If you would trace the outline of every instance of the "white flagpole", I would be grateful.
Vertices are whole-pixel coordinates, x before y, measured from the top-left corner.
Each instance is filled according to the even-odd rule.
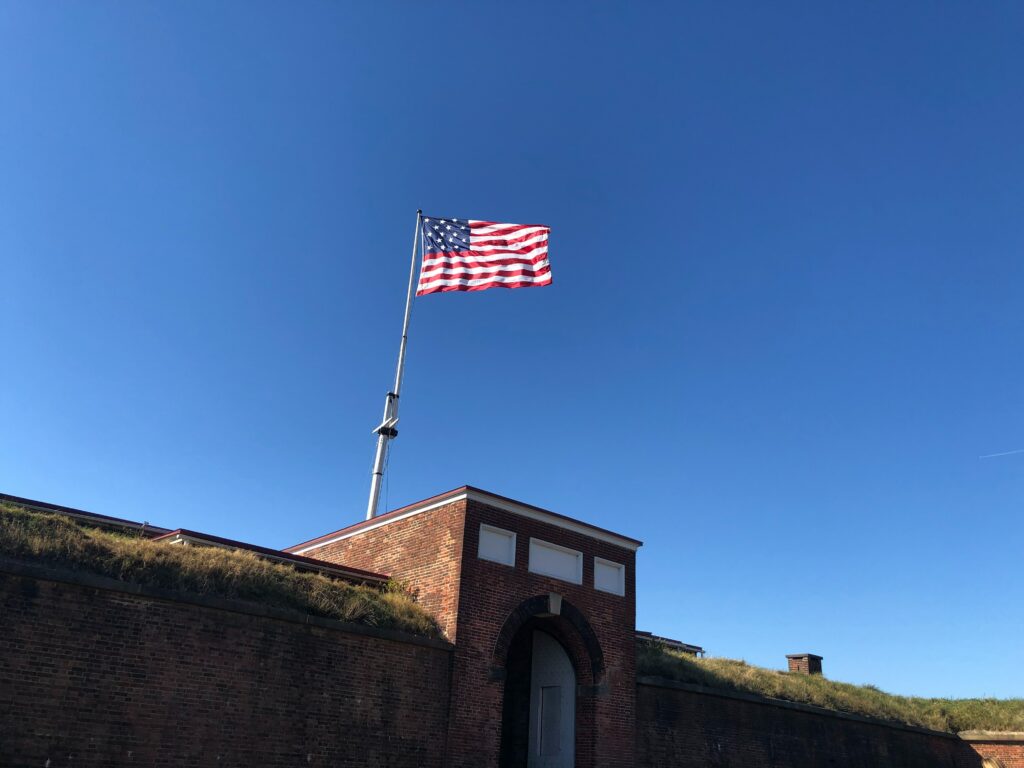
[[[398,435],[395,426],[398,422],[399,398],[403,378],[412,299],[414,295],[417,238],[421,238],[421,227],[422,211],[418,209],[413,243],[406,304],[394,386],[392,390],[387,393],[382,423],[372,432],[378,435],[375,457],[372,472],[371,485],[366,515],[367,520],[374,518],[377,512],[387,450],[389,441]]]

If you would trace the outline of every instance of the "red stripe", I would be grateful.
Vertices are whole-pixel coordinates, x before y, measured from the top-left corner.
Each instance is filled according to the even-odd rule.
[[[541,276],[550,273],[550,265],[544,265],[543,267],[535,268],[526,267],[501,269],[497,271],[484,274],[480,273],[473,273],[455,268],[446,268],[443,272],[420,278],[420,284],[433,282],[437,280],[456,279],[484,279],[496,277]]]
[[[415,294],[418,296],[439,292],[466,292],[483,290],[491,288],[513,288],[542,287],[551,284],[551,279],[550,278],[542,282],[535,282],[529,281],[510,283],[494,282],[471,286],[456,285],[452,286],[439,286],[426,290],[420,290]]]
[[[524,224],[506,224],[487,222],[471,223],[470,228],[470,234],[474,236],[485,237],[503,236],[507,233],[515,233],[527,228],[540,228],[550,234],[550,228],[544,225]],[[490,232],[480,233],[474,235],[474,230],[484,228],[497,228]],[[542,232],[533,232],[534,235],[542,234]]]
[[[442,256],[440,263],[425,265],[422,269],[431,270],[441,267],[489,267],[513,264],[534,264],[546,258],[546,251],[529,259],[502,252],[490,252],[483,254],[472,252],[461,252],[458,257],[467,261],[454,262],[447,254],[429,254],[425,261],[434,261],[438,256]]]
[[[526,246],[528,248],[547,247],[547,236],[537,239],[533,234],[515,238],[488,238],[473,236],[470,239],[470,250],[477,246],[493,246],[514,247],[519,244],[530,240],[534,241]]]

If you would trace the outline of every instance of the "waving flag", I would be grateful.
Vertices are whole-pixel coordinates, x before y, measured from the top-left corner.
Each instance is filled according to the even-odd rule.
[[[548,257],[548,238],[551,228],[540,225],[527,225],[423,216],[422,221],[423,258],[416,295],[453,291],[474,291],[497,287],[516,288],[550,285],[552,279]]]

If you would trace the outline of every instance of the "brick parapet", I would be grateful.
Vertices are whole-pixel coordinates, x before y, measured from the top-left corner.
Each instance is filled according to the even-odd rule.
[[[968,731],[960,733],[960,738],[969,746],[982,762],[983,768],[1024,768],[1024,732]]]
[[[451,651],[455,647],[446,640],[419,636],[400,631],[336,620],[258,603],[166,589],[127,582],[86,572],[74,571],[0,556],[0,573],[97,589],[207,608],[346,632]]]
[[[968,745],[952,734],[902,726],[791,703],[661,681],[654,685],[648,680],[638,684],[636,745],[637,765],[688,768],[737,765],[772,768],[819,768],[823,766],[898,766],[902,768],[981,768],[981,760]]]
[[[67,766],[349,766],[394,767],[443,766],[451,650],[436,642],[399,640],[394,633],[301,621],[247,605],[225,606],[206,599],[181,600],[168,592],[156,597],[148,591],[76,573],[57,578],[29,567],[19,571],[8,562],[0,577],[0,765]]]
[[[799,702],[795,702],[738,691],[732,691],[652,676],[644,676],[637,679],[639,685],[670,689],[719,698],[731,699],[760,705],[771,706],[803,713],[848,720],[899,730],[903,730],[933,737],[959,740],[958,736],[952,733],[914,726],[903,723],[864,716],[852,713],[829,709]]]
[[[309,553],[321,560],[390,574],[394,578],[409,584],[421,605],[437,619],[448,639],[455,642],[457,638],[457,615],[460,586],[459,576],[463,547],[465,500],[460,500],[400,519],[384,522],[379,526],[353,532],[345,538],[324,545]]]

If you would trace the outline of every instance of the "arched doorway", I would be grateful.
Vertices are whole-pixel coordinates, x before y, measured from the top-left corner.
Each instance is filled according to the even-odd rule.
[[[603,670],[602,655],[590,625],[577,609],[560,599],[552,601],[548,595],[525,601],[506,621],[495,649],[495,661],[504,679],[500,768],[573,768],[576,764],[587,765],[592,758],[592,743],[580,740],[579,731],[592,733],[593,705],[585,694],[596,687]]]
[[[568,654],[558,641],[541,629],[532,632],[533,647],[529,709],[528,750],[528,768],[572,768],[574,763],[576,675]]]

